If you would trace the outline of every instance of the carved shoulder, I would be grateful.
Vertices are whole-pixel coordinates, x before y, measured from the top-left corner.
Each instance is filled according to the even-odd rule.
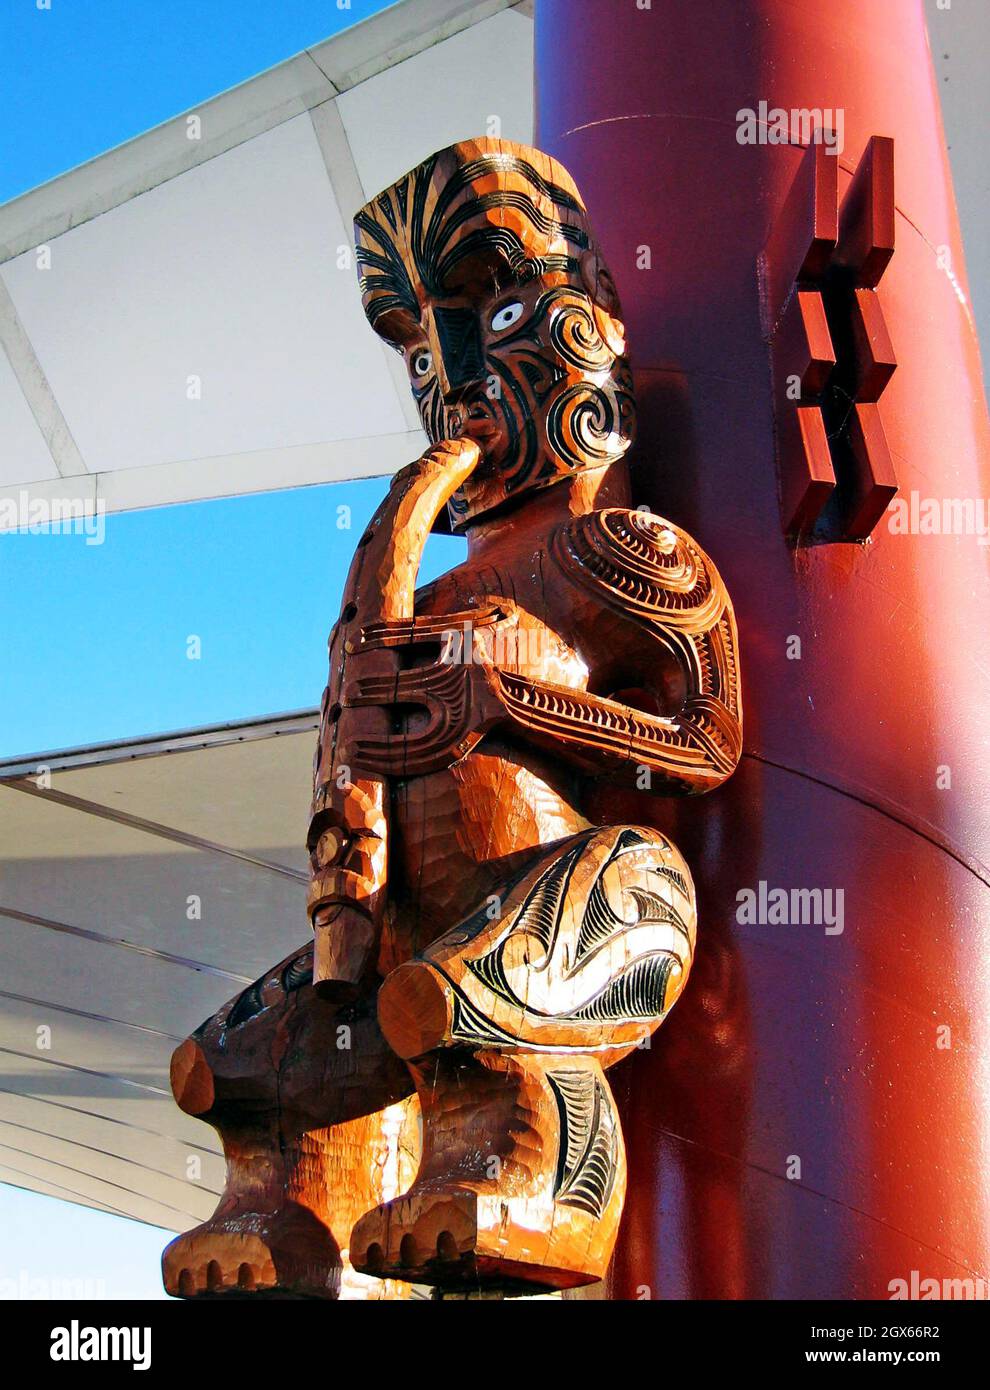
[[[644,624],[698,634],[710,631],[731,608],[727,592],[714,563],[688,533],[665,519],[644,512],[613,508],[581,515],[559,529],[552,538],[551,551],[554,561],[572,581],[595,593],[601,601]]]
[[[607,508],[575,518],[553,535],[550,548],[555,563],[574,584],[595,595],[598,601],[650,632],[679,661],[686,681],[687,699],[683,716],[707,720],[711,714],[722,729],[720,740],[738,757],[742,715],[737,632],[731,600],[715,565],[688,533],[671,522],[646,512]]]

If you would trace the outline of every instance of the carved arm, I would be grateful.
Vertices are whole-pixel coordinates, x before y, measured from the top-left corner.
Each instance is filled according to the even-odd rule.
[[[308,846],[312,863],[308,910],[316,935],[314,979],[324,992],[344,992],[358,984],[373,957],[386,903],[389,790],[386,769],[364,755],[364,743],[390,739],[391,715],[388,704],[356,706],[343,693],[356,680],[374,679],[393,689],[400,676],[400,654],[394,646],[361,644],[359,634],[370,628],[401,629],[413,623],[416,578],[427,537],[441,508],[475,467],[481,455],[474,442],[463,440],[439,443],[395,476],[388,494],[359,542],[345,583],[340,616],[329,641],[330,674],[322,705]]]

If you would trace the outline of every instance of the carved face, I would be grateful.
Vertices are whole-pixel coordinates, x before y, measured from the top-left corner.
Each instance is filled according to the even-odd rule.
[[[456,145],[431,158],[370,203],[354,219],[364,308],[374,329],[403,355],[426,433],[433,442],[466,434],[482,448],[483,463],[450,504],[451,525],[458,530],[516,495],[551,484],[579,470],[614,462],[627,450],[634,432],[634,406],[618,297],[593,239],[578,192],[563,168],[539,152],[503,141],[479,140]]]

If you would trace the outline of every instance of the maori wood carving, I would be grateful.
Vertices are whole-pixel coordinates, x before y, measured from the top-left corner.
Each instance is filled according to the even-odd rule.
[[[314,941],[212,1018],[175,1053],[172,1079],[179,1104],[218,1127],[228,1156],[228,1188],[212,1221],[172,1243],[164,1258],[167,1287],[185,1295],[266,1291],[336,1297],[343,1257],[385,1292],[399,1279],[450,1290],[566,1288],[603,1275],[616,1237],[626,1183],[623,1139],[605,1072],[661,1024],[689,978],[697,916],[690,870],[675,846],[653,827],[592,821],[589,792],[613,785],[672,795],[708,792],[730,775],[740,755],[741,715],[736,631],[730,601],[714,564],[675,523],[631,508],[625,455],[633,440],[635,411],[618,296],[574,184],[561,166],[537,151],[497,140],[474,140],[436,154],[362,209],[354,219],[362,299],[371,327],[403,356],[431,447],[400,473],[356,549],[330,645],[308,840]],[[416,589],[419,561],[430,529],[446,526],[468,538],[467,560],[432,584]],[[392,1179],[382,1179],[391,1142]]]

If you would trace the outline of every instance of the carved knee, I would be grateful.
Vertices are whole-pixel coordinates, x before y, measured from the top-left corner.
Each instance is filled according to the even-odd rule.
[[[373,993],[353,1002],[335,1004],[319,997],[313,989],[313,942],[309,942],[221,1007],[174,1052],[171,1067],[172,1090],[180,1107],[221,1127],[219,1121],[256,1120],[267,1108],[278,1108],[283,1133],[304,1132],[312,1127],[346,1121],[408,1096],[411,1088],[405,1069],[384,1042],[377,1021]]]
[[[667,838],[651,827],[621,826],[588,830],[555,845],[508,892],[494,912],[487,906],[433,943],[423,955],[392,972],[379,993],[379,1018],[388,1041],[402,1057],[416,1057],[438,1046],[457,1044],[481,1048],[594,1050],[607,1066],[637,1046],[663,1019],[684,987],[693,956],[696,928],[695,892],[685,861]]]

